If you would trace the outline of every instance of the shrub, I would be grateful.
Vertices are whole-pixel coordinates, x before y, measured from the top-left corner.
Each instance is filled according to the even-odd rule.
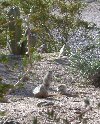
[[[73,70],[79,72],[79,73],[83,78],[88,79],[86,80],[90,82],[97,87],[100,87],[100,62],[98,57],[98,59],[93,57],[94,58],[87,56],[83,56],[82,54],[78,53],[77,53],[73,55],[72,54],[70,58],[71,64],[72,69],[75,69]]]

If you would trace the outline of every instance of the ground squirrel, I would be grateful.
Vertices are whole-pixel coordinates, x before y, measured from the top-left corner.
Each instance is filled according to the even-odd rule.
[[[59,85],[57,90],[60,94],[65,95],[66,93],[66,85],[64,84],[60,84],[62,85]]]
[[[34,97],[39,98],[44,98],[48,97],[48,91],[46,89],[44,85],[40,85],[38,86],[34,89],[33,90]]]
[[[48,97],[48,89],[49,89],[52,78],[52,71],[48,71],[44,77],[43,80],[43,84],[38,86],[34,89],[33,90],[34,97],[40,98],[44,98]]]
[[[50,86],[50,84],[52,80],[52,71],[48,71],[44,77],[43,80],[43,84],[47,90]]]
[[[67,88],[65,84],[62,84],[58,86],[58,91],[60,94],[65,95],[69,97],[78,97],[78,93],[76,92],[77,93],[73,92],[67,91]]]

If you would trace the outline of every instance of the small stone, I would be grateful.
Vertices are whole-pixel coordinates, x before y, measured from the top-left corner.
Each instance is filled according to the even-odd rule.
[[[87,97],[85,100],[84,98],[84,106],[86,107],[90,105],[90,101]]]
[[[28,81],[30,79],[29,76],[24,76],[22,80],[24,82]]]

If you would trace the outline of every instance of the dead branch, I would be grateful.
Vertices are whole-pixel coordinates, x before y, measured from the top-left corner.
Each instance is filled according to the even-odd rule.
[[[29,26],[28,29],[28,37],[27,35],[28,43],[27,41],[28,45],[28,49],[29,61],[31,67],[32,67],[32,63],[31,52],[31,47],[30,40],[30,36],[31,32]]]

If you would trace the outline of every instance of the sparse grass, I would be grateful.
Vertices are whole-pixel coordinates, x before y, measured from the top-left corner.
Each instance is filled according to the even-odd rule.
[[[3,78],[4,77],[0,76],[0,82],[2,82]]]
[[[38,124],[38,121],[37,116],[33,118],[33,123],[31,124]]]
[[[55,122],[60,122],[60,118],[56,112],[55,112],[53,108],[49,110],[48,108],[47,111],[48,119],[53,120]]]
[[[0,116],[5,116],[6,112],[4,111],[0,111]]]
[[[24,88],[24,83],[20,83],[16,86],[15,87],[15,88],[20,89]]]
[[[26,56],[24,56],[22,60],[22,63],[24,67],[28,65],[28,57]]]
[[[100,103],[98,103],[97,107],[98,105],[98,109],[100,109]]]
[[[39,53],[35,52],[34,51],[32,55],[32,59],[33,63],[35,61],[40,61],[42,58]]]
[[[32,63],[36,62],[41,60],[42,58],[40,54],[36,52],[33,52],[32,55],[31,59],[32,57]],[[23,65],[24,67],[28,65],[29,63],[29,61],[28,56],[24,56],[22,60]]]
[[[6,98],[5,100],[5,95],[9,90],[10,89],[14,87],[13,85],[9,84],[3,84],[1,81],[0,84],[0,102],[7,102]]]

